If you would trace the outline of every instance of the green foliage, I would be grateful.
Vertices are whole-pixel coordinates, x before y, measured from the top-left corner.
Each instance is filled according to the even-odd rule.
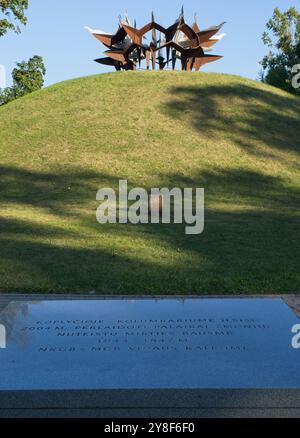
[[[292,70],[293,66],[300,63],[300,14],[295,7],[291,7],[287,11],[283,12],[278,8],[275,9],[272,17],[267,24],[268,32],[264,32],[262,39],[265,45],[267,45],[270,49],[269,53],[263,59],[261,63],[264,69],[262,81],[290,92],[296,93],[298,91],[292,85],[292,81],[293,75]]]
[[[28,0],[0,0],[0,37],[6,34],[10,30],[15,31],[13,32],[19,33],[20,29],[16,22],[18,22],[24,25],[27,23],[27,19],[25,15],[25,11],[27,10],[28,6]]]
[[[0,94],[0,105],[6,104],[6,103],[42,88],[44,83],[44,77],[46,73],[46,69],[42,57],[38,56],[33,56],[35,57],[30,58],[28,62],[23,61],[19,63],[17,63],[17,67],[13,70],[12,75],[13,83],[12,87],[8,87],[3,90]]]
[[[30,58],[28,62],[23,61],[17,64],[17,68],[13,69],[12,75],[13,81],[19,92],[22,95],[35,91],[43,87],[44,81],[44,75],[46,74],[46,70],[44,65],[43,58],[39,56],[35,56]]]

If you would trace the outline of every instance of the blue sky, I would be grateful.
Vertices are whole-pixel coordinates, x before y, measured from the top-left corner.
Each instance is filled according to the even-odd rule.
[[[101,0],[29,0],[28,23],[20,35],[10,34],[0,39],[0,64],[5,65],[9,77],[15,61],[26,60],[36,54],[43,55],[47,69],[46,85],[73,78],[112,70],[94,63],[93,59],[100,57],[105,49],[97,40],[93,38],[83,29],[86,25],[109,32],[116,31],[118,22],[117,18],[119,14],[123,15],[126,9],[131,19],[136,18],[139,27],[150,21],[151,11],[154,10],[156,20],[165,25],[171,24],[177,17],[183,3],[185,10],[186,20],[192,23],[195,11],[197,12],[199,25],[203,28],[218,24],[223,21],[227,22],[224,30],[227,34],[226,38],[215,47],[214,54],[224,55],[224,59],[205,67],[204,71],[222,72],[236,74],[251,78],[256,79],[260,68],[259,62],[267,51],[261,40],[261,36],[265,28],[265,24],[271,16],[275,7],[286,9],[290,6],[300,6],[300,1],[278,0],[217,0],[210,2],[198,0],[154,0],[150,1],[126,0],[105,1]]]

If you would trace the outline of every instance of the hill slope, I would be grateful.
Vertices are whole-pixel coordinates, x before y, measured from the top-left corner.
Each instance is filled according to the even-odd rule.
[[[0,108],[1,217],[0,266],[0,290],[30,292],[96,291],[100,293],[234,293],[295,292],[300,289],[299,257],[299,196],[300,100],[281,91],[243,78],[222,75],[173,72],[129,72],[96,76],[65,82],[40,91]],[[148,225],[133,226],[116,225],[100,226],[95,219],[97,189],[104,187],[117,188],[119,179],[128,179],[130,187],[204,187],[206,191],[206,229],[202,236],[185,236],[184,226]]]

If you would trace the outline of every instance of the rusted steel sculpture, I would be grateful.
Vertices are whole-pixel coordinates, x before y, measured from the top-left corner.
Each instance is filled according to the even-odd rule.
[[[225,23],[201,31],[198,25],[196,14],[193,26],[191,27],[185,22],[183,9],[180,15],[174,24],[167,28],[165,28],[156,22],[152,12],[152,21],[140,29],[137,28],[136,24],[132,25],[127,16],[123,22],[120,18],[118,31],[114,34],[111,34],[89,28],[86,28],[94,37],[107,47],[106,57],[94,60],[98,63],[115,67],[118,70],[134,70],[141,66],[142,62],[146,61],[146,68],[150,70],[150,63],[155,71],[157,64],[160,70],[162,70],[171,63],[173,69],[175,69],[177,60],[181,60],[181,66],[182,70],[194,70],[199,71],[202,66],[208,63],[216,61],[222,58],[222,56],[208,54],[213,46],[225,36],[226,34],[216,35]],[[151,42],[147,42],[147,35],[150,31],[152,34]]]

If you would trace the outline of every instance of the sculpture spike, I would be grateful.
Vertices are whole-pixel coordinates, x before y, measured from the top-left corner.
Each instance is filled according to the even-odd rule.
[[[172,69],[175,70],[176,66],[177,57],[176,56],[176,51],[174,48],[172,51]]]
[[[197,14],[195,11],[194,18],[194,23],[192,28],[196,34],[197,33],[200,32],[200,27],[199,29],[198,22]]]
[[[162,55],[161,47],[162,43],[161,45],[162,38],[162,34],[160,31],[160,35],[159,44],[158,42],[159,47],[158,56],[161,57]]]
[[[131,23],[128,15],[128,11],[126,9],[125,11],[125,23],[130,26],[131,26]]]
[[[160,70],[164,68],[172,60],[172,68],[175,69],[177,60],[181,60],[182,70],[198,70],[204,65],[222,58],[221,56],[209,55],[205,54],[211,47],[219,41],[223,35],[215,36],[221,28],[224,23],[218,26],[214,26],[202,31],[199,30],[196,12],[193,28],[186,24],[184,18],[184,8],[182,7],[180,16],[173,25],[166,28],[155,22],[154,14],[152,11],[152,21],[140,29],[137,28],[136,20],[134,20],[134,28],[130,23],[127,10],[126,10],[124,22],[119,15],[119,30],[114,34],[100,31],[87,28],[92,35],[109,49],[105,52],[107,57],[98,59],[99,63],[116,67],[116,69],[131,70],[135,70],[137,66],[141,66],[141,62],[146,59],[147,70],[149,69],[151,60],[153,69],[155,69],[158,62]],[[152,30],[152,41],[148,42],[144,42],[145,36]]]
[[[148,50],[146,52],[146,67],[148,71],[150,68],[150,60],[151,52],[152,51]]]
[[[184,5],[182,5],[181,12],[180,16],[181,20],[184,20]]]
[[[152,66],[153,70],[156,70],[156,51],[153,49],[151,49],[152,57]]]
[[[152,31],[152,45],[155,47],[157,47],[157,33],[155,28],[153,28]],[[155,23],[154,11],[153,13],[152,11],[152,24]]]
[[[167,62],[168,64],[170,60],[170,46],[167,46],[166,48]]]

